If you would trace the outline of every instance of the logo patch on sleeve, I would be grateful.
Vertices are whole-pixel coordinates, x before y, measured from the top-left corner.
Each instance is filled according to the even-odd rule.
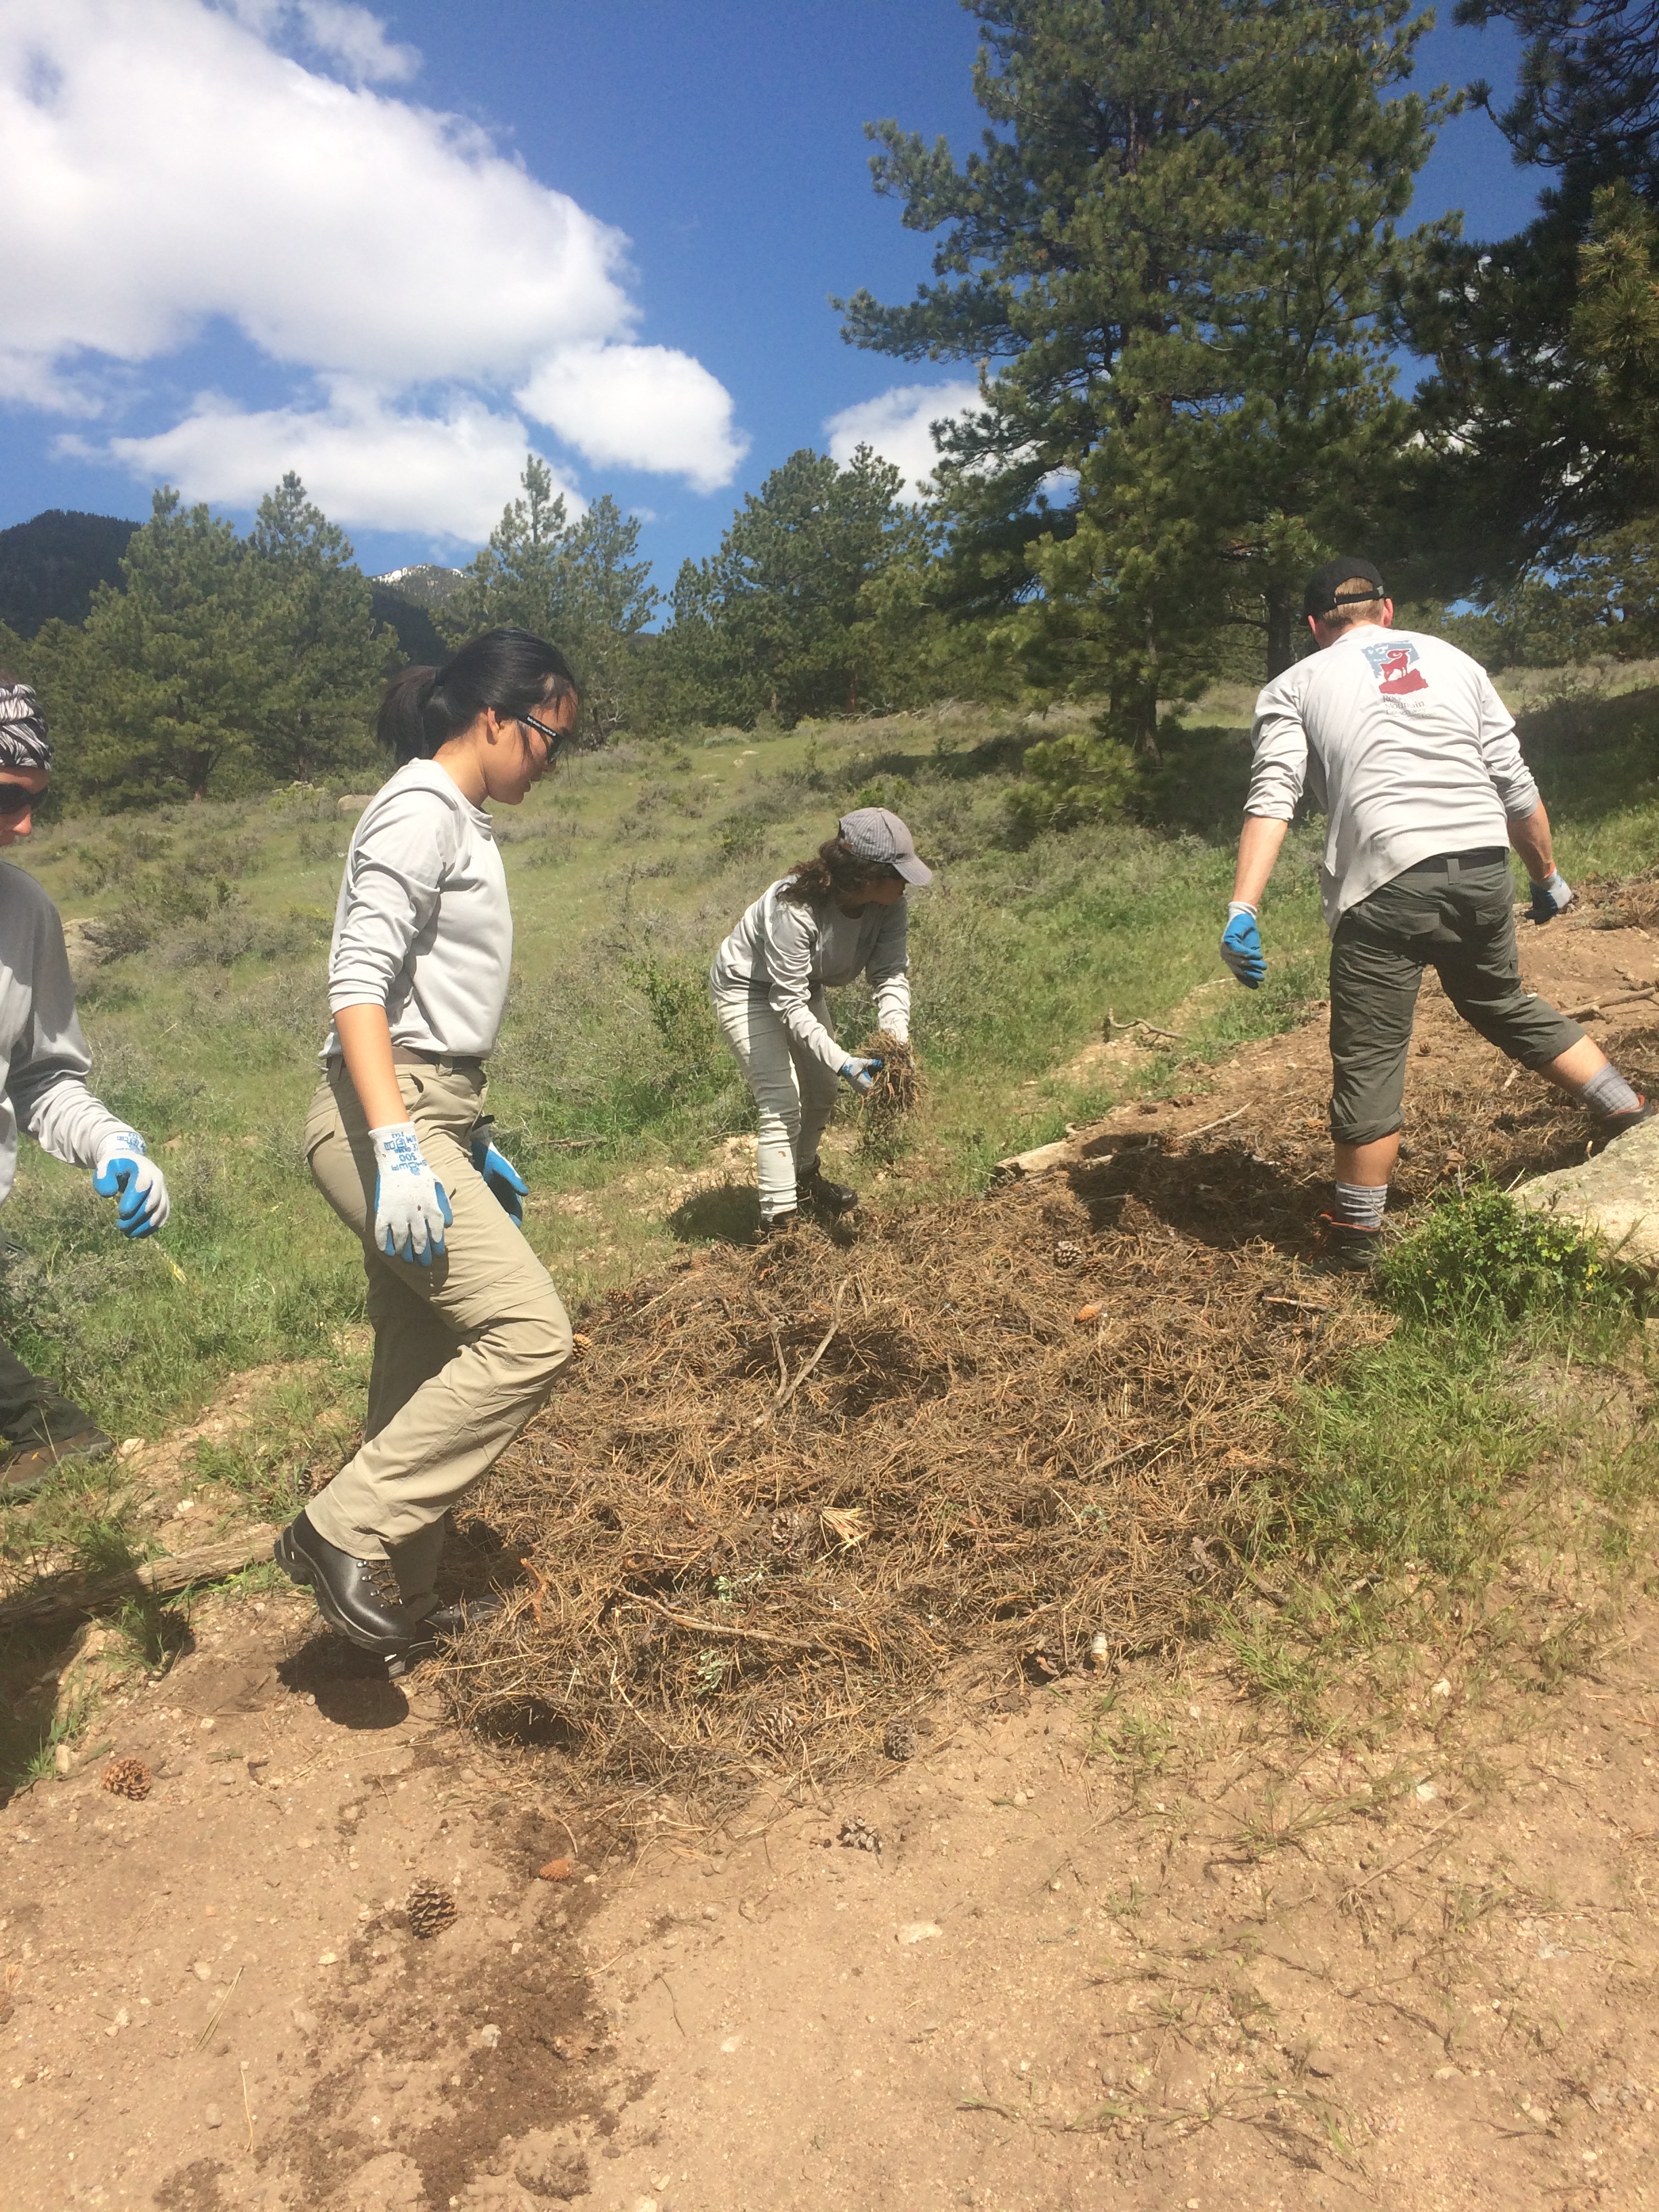
[[[1407,642],[1381,642],[1364,646],[1362,651],[1377,677],[1379,695],[1386,696],[1396,696],[1428,689],[1427,680],[1418,667],[1419,655],[1415,647]]]

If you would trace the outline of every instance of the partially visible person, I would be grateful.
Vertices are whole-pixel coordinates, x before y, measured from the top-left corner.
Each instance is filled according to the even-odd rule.
[[[325,1621],[399,1671],[465,1626],[464,1609],[439,1605],[435,1584],[448,1511],[480,1480],[544,1402],[571,1355],[572,1333],[556,1288],[520,1231],[526,1183],[492,1143],[484,1066],[496,1041],[511,971],[514,933],[505,875],[486,802],[517,806],[552,764],[574,730],[579,701],[569,666],[556,647],[523,629],[501,627],[471,641],[441,669],[411,667],[387,686],[377,731],[398,765],[358,820],[340,890],[330,962],[331,1028],[304,1141],[316,1184],[362,1247],[374,1349],[363,1446],[277,1538],[276,1559],[295,1581],[310,1586]]]
[[[1253,772],[1221,956],[1241,984],[1257,988],[1267,972],[1257,921],[1263,892],[1304,788],[1328,818],[1321,891],[1329,933],[1335,1206],[1319,1224],[1339,1265],[1364,1270],[1374,1265],[1401,1139],[1405,1066],[1423,969],[1432,965],[1457,1012],[1502,1052],[1583,1103],[1598,1146],[1651,1117],[1653,1111],[1576,1022],[1526,988],[1519,972],[1510,848],[1520,854],[1531,881],[1530,918],[1541,927],[1555,919],[1573,896],[1554,862],[1548,815],[1517,743],[1514,722],[1480,665],[1441,638],[1391,629],[1395,610],[1378,568],[1358,556],[1339,556],[1309,580],[1304,609],[1318,650],[1266,685],[1255,705]]]
[[[780,1235],[794,1224],[802,1203],[831,1218],[856,1207],[859,1194],[824,1176],[818,1150],[842,1081],[861,1092],[870,1090],[876,1062],[848,1054],[833,1035],[824,990],[866,975],[874,994],[879,1028],[898,1041],[908,1041],[910,1010],[905,890],[933,880],[903,821],[884,808],[869,806],[842,818],[836,836],[766,890],[746,911],[715,955],[709,978],[716,1017],[758,1108],[757,1174],[763,1236]]]
[[[106,1109],[87,1086],[91,1063],[77,1019],[62,924],[54,903],[33,878],[20,868],[0,866],[0,1058],[5,1068],[0,1105],[0,1203],[14,1187],[20,1125],[56,1158],[93,1170],[94,1191],[117,1200],[118,1227],[128,1237],[146,1237],[162,1227],[168,1216],[168,1197],[161,1170],[147,1158],[143,1138]],[[0,1504],[31,1497],[61,1466],[106,1457],[115,1444],[86,1411],[0,1345],[0,1429],[10,1447],[0,1466]],[[14,846],[32,834],[33,809],[48,788],[52,760],[47,724],[33,690],[0,669],[0,848]]]

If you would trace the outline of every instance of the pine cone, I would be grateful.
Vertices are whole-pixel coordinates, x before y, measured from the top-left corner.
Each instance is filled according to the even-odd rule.
[[[882,1840],[879,1832],[860,1816],[852,1816],[846,1820],[840,1830],[838,1840],[842,1847],[879,1853],[882,1848]]]
[[[418,1938],[433,1938],[453,1923],[457,1917],[457,1905],[453,1894],[434,1882],[422,1878],[416,1882],[411,1890],[406,1905],[410,1931]]]
[[[917,1732],[909,1722],[896,1718],[889,1723],[884,1734],[883,1747],[886,1757],[896,1761],[908,1760],[915,1755],[918,1746]]]
[[[151,1792],[153,1778],[149,1769],[139,1759],[130,1757],[112,1760],[103,1771],[102,1785],[106,1790],[136,1802],[146,1799]]]
[[[1073,1267],[1082,1263],[1086,1256],[1085,1247],[1072,1239],[1060,1239],[1054,1245],[1052,1256],[1055,1266],[1064,1268]]]

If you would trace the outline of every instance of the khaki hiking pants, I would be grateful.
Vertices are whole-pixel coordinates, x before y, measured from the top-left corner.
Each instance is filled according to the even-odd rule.
[[[743,986],[728,989],[710,988],[717,1021],[757,1105],[757,1177],[760,1208],[763,1221],[796,1209],[799,1177],[817,1162],[822,1135],[834,1112],[839,1088],[839,1074],[798,1042],[772,1009],[765,987]],[[830,1026],[830,1011],[821,987],[809,1000],[810,1012],[828,1030]]]
[[[372,1242],[377,1174],[366,1121],[349,1078],[337,1062],[314,1096],[306,1125],[306,1150],[315,1183],[363,1246],[368,1304],[374,1341],[363,1447],[305,1510],[325,1540],[356,1558],[391,1559],[405,1605],[418,1617],[432,1608],[446,1514],[487,1472],[542,1404],[572,1354],[570,1324],[552,1279],[472,1164],[468,1144],[485,1095],[483,1075],[442,1063],[398,1069],[400,1091],[427,1159],[447,1194],[453,1215],[443,1252],[428,1267],[386,1257]]]

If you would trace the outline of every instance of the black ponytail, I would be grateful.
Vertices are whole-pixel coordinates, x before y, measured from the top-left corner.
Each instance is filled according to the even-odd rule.
[[[576,696],[574,678],[563,655],[550,644],[520,628],[499,626],[463,645],[441,669],[413,665],[400,672],[386,686],[377,717],[376,736],[400,763],[434,756],[441,746],[468,728],[488,708],[509,719]]]

